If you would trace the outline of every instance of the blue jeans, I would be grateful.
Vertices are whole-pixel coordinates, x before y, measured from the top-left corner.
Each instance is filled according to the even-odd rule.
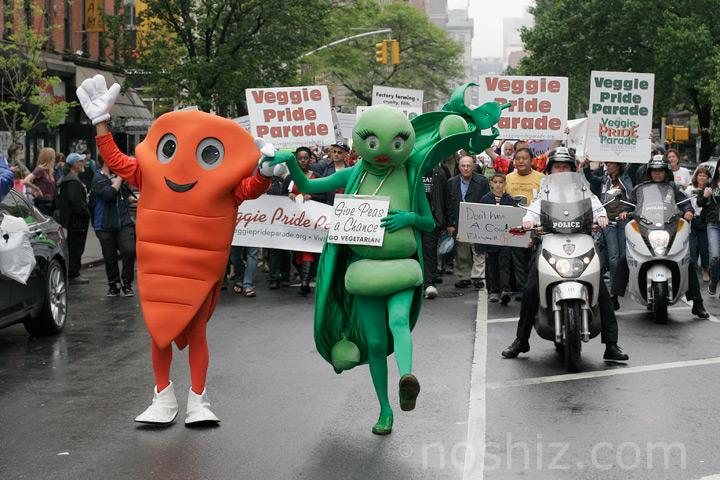
[[[720,224],[711,223],[707,225],[707,231],[708,247],[710,259],[710,266],[711,282],[716,284],[720,278]]]
[[[243,278],[242,284],[245,289],[250,288],[254,288],[255,279],[256,275],[260,249],[256,247],[251,247],[231,246],[230,261],[234,267],[235,273],[235,283],[238,284],[241,277]],[[243,250],[245,250],[245,260],[243,260]]]
[[[707,225],[698,217],[692,219],[692,225],[690,237],[690,252],[693,263],[697,264],[699,251],[702,269],[707,270],[709,267],[709,253],[708,244]]]
[[[608,266],[610,274],[610,282],[611,286],[610,291],[613,296],[623,296],[625,292],[622,286],[625,282],[618,281],[620,273],[619,267],[621,263],[626,261],[626,254],[625,233],[624,229],[627,222],[618,220],[615,225],[606,227],[602,230],[604,235],[608,261]]]

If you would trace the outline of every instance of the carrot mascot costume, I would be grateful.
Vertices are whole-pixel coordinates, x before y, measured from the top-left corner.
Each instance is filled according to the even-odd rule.
[[[103,159],[112,171],[139,188],[141,193],[137,211],[137,236],[138,284],[143,315],[152,340],[152,360],[155,382],[152,404],[136,418],[136,422],[160,424],[173,422],[179,410],[173,387],[169,377],[173,342],[181,349],[188,345],[192,387],[188,396],[186,424],[216,423],[220,420],[209,408],[205,386],[209,358],[206,334],[206,325],[216,306],[234,229],[237,206],[242,200],[257,198],[269,188],[273,169],[262,155],[274,156],[274,148],[260,140],[256,141],[242,128],[230,120],[199,111],[172,112],[161,116],[151,127],[145,139],[137,146],[134,159],[119,151],[106,124],[121,87],[115,83],[108,89],[103,76],[97,75],[83,83],[76,91],[82,107],[97,129],[96,141]],[[259,175],[252,174],[259,166]]]

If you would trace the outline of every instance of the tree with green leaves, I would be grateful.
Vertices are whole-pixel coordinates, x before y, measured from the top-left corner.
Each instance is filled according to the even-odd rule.
[[[720,112],[720,86],[717,80],[720,69],[720,11],[717,0],[676,0],[672,2],[649,0],[538,0],[530,10],[535,17],[535,27],[522,31],[522,36],[528,56],[523,59],[515,73],[527,75],[557,75],[570,77],[570,113],[584,112],[588,105],[591,70],[648,72],[655,74],[655,115],[657,119],[671,109],[688,109],[697,115],[701,133],[701,158],[706,159],[713,149],[712,132],[716,141],[720,139],[717,117]]]
[[[354,95],[357,104],[371,104],[373,84],[425,90],[425,100],[436,100],[449,94],[453,81],[462,78],[461,52],[463,48],[451,39],[446,32],[437,27],[421,12],[404,2],[392,2],[382,5],[376,0],[358,0],[340,5],[327,16],[333,41],[359,33],[386,28],[392,28],[392,38],[400,42],[400,64],[377,64],[375,60],[375,44],[383,40],[385,36],[373,36],[356,39],[327,49],[307,57],[306,82],[327,76],[331,83],[340,83]]]
[[[162,98],[173,98],[182,105],[196,105],[203,111],[213,110],[223,116],[241,115],[246,112],[245,89],[261,86],[297,85],[298,59],[301,54],[323,44],[326,39],[328,14],[333,4],[332,0],[147,0],[147,7],[141,14],[141,24],[138,29],[137,58],[131,60],[129,71],[131,83],[147,87],[150,94]]]
[[[22,20],[5,26],[11,33],[4,42],[0,42],[0,112],[0,128],[10,132],[12,143],[17,143],[25,132],[43,124],[52,129],[57,127],[64,119],[72,103],[59,100],[52,94],[52,88],[62,82],[58,77],[47,75],[47,70],[42,65],[44,47],[49,36],[38,32],[33,28],[27,26]],[[10,8],[15,18],[24,18],[22,0],[13,0],[6,4],[6,8]]]

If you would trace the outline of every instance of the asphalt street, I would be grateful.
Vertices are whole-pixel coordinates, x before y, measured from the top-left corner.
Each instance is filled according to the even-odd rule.
[[[189,381],[186,351],[176,352],[172,375],[181,409],[177,423],[167,428],[146,428],[131,420],[148,405],[153,385],[148,336],[141,317],[138,298],[106,298],[103,269],[89,269],[90,286],[70,289],[70,323],[62,336],[30,339],[20,325],[0,330],[0,479],[181,479],[549,479],[713,479],[720,471],[717,443],[720,360],[720,322],[692,319],[687,304],[672,307],[669,325],[656,325],[644,308],[627,299],[619,316],[620,344],[632,357],[626,365],[604,363],[599,337],[583,347],[583,373],[567,376],[552,344],[533,335],[530,352],[513,361],[500,358],[500,351],[514,339],[519,302],[504,307],[486,302],[485,292],[453,289],[450,277],[440,286],[441,298],[426,302],[414,334],[414,370],[423,386],[415,412],[400,412],[395,388],[390,390],[395,412],[394,432],[385,438],[370,433],[378,412],[367,366],[337,375],[316,352],[312,338],[312,299],[298,297],[296,288],[268,291],[262,272],[258,276],[258,298],[246,298],[226,291],[209,326],[211,365],[207,387],[214,410],[223,421],[216,429],[187,429],[182,422]],[[393,357],[389,358],[391,387],[399,380]],[[708,309],[720,317],[720,300],[709,299]]]

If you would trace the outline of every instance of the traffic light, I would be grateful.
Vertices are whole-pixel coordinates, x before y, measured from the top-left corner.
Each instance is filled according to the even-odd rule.
[[[672,125],[666,125],[665,128],[665,141],[670,143],[674,142],[674,130]]]
[[[399,41],[397,40],[390,40],[391,46],[391,64],[396,65],[400,63],[400,48]]]
[[[387,42],[383,41],[375,44],[376,51],[376,63],[381,64],[388,64],[388,53]]]
[[[687,142],[689,139],[689,128],[684,126],[678,125],[666,125],[665,130],[665,138],[666,142],[672,143],[676,143]]]

